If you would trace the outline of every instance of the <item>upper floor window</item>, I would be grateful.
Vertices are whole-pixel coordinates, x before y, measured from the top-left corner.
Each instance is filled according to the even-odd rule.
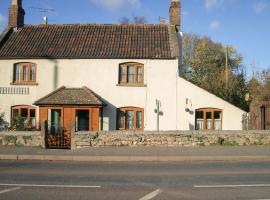
[[[135,63],[124,63],[119,65],[119,84],[126,85],[143,85],[144,79],[144,68],[143,64]]]
[[[204,109],[200,109],[196,110],[195,118],[196,116],[195,122],[196,126],[196,130],[222,130],[222,110],[218,109],[210,108],[202,108]]]
[[[144,111],[142,108],[132,107],[122,107],[124,108],[119,108],[117,111],[117,129],[120,130],[143,130],[144,118]]]
[[[36,83],[36,64],[32,63],[18,63],[14,65],[14,74],[13,83],[18,84],[31,84]]]

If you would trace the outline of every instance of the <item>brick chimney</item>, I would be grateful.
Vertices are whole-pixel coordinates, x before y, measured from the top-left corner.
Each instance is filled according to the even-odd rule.
[[[24,18],[25,12],[23,8],[22,7],[22,0],[12,0],[12,2],[9,8],[9,21],[8,23],[9,27],[16,27],[23,26],[24,24]]]
[[[171,0],[170,11],[169,9],[170,17],[170,35],[171,39],[172,53],[174,57],[179,57],[180,55],[180,49],[178,32],[180,32],[180,9],[181,5],[180,4],[180,0]]]
[[[171,0],[170,11],[170,24],[176,26],[180,31],[180,0]]]

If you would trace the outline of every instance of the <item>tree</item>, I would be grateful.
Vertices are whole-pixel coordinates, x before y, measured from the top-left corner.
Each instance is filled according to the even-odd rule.
[[[266,69],[268,70],[257,71],[253,76],[251,80],[249,81],[248,88],[251,98],[252,101],[266,101],[270,100],[270,69]]]
[[[228,47],[228,69],[226,72],[226,48],[220,43],[213,42],[209,37],[200,37],[194,34],[186,34],[183,39],[183,57],[184,67],[189,68],[190,74],[183,74],[184,78],[188,79],[195,84],[204,89],[243,109],[248,110],[248,105],[245,99],[245,95],[248,91],[247,88],[245,72],[242,63],[242,56],[237,52],[233,46]]]
[[[120,24],[146,24],[147,22],[146,18],[143,16],[133,16],[133,18],[131,19],[125,16],[123,17],[119,20]]]

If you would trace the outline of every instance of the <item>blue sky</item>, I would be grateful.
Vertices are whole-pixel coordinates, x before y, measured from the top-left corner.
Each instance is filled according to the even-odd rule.
[[[204,36],[209,36],[215,41],[228,45],[233,45],[243,56],[249,77],[254,70],[260,70],[264,68],[270,68],[270,0],[182,0],[182,31],[195,33]],[[135,15],[145,16],[148,23],[159,23],[159,16],[168,18],[168,12],[170,0],[23,0],[23,6],[26,12],[25,24],[38,24],[42,22],[42,17],[46,15],[49,19],[49,23],[58,24],[81,23],[102,23],[107,24],[114,23],[118,23],[120,18],[124,16],[131,17]],[[0,32],[7,25],[8,8],[11,0],[0,0]],[[48,13],[43,12],[38,8],[49,9]]]

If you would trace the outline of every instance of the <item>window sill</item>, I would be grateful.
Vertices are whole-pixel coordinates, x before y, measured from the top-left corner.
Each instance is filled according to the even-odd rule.
[[[23,85],[28,86],[26,85],[31,86],[37,86],[40,84],[33,82],[34,83],[30,82],[19,82],[21,83],[17,82],[18,83],[14,82],[16,83],[13,82],[9,84],[12,85]]]
[[[147,85],[145,84],[118,84],[115,86],[126,87],[147,87]]]

